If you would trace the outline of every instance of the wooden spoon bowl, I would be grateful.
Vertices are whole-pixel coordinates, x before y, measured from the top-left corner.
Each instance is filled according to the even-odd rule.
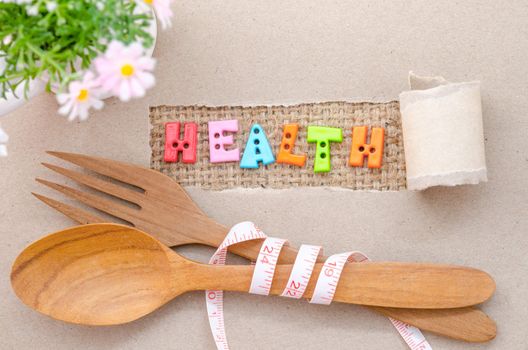
[[[71,229],[63,231],[64,235],[52,234],[30,245],[16,260],[12,268],[11,281],[16,294],[25,304],[47,315],[60,320],[81,324],[100,325],[121,323],[131,321],[150,313],[183,291],[178,289],[177,280],[171,274],[171,264],[166,253],[167,248],[148,236],[132,231],[125,231],[118,227],[106,227],[100,231]]]

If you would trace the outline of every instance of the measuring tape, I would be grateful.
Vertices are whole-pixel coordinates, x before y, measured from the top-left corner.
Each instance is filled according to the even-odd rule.
[[[253,276],[249,292],[253,294],[269,295],[273,280],[275,269],[282,247],[288,244],[287,240],[268,237],[251,222],[242,222],[232,227],[222,243],[210,259],[209,264],[225,265],[228,247],[238,243],[254,240],[264,240],[255,263]],[[332,301],[338,284],[341,273],[346,263],[360,263],[369,260],[367,256],[359,252],[348,252],[334,255],[327,258],[319,274],[310,303],[329,305]],[[290,276],[281,296],[298,299],[302,297],[310,280],[316,261],[322,250],[320,246],[302,245],[296,258]],[[208,290],[205,294],[209,321],[217,349],[229,349],[225,329],[223,311],[223,292]],[[389,318],[392,323],[411,350],[433,350],[419,329],[394,319]]]
[[[288,281],[284,290],[280,296],[298,299],[301,298],[305,291],[309,281],[314,267],[322,247],[309,245],[302,245],[297,256]]]
[[[271,288],[275,270],[280,252],[284,244],[288,242],[283,239],[267,237],[264,241],[262,245],[254,268],[254,272],[250,288],[249,293],[268,296]]]

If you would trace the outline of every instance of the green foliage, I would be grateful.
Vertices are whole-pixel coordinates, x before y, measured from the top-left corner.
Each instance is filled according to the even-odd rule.
[[[48,91],[52,85],[62,87],[78,75],[77,71],[88,68],[91,62],[99,53],[104,52],[108,43],[115,39],[127,44],[138,40],[147,48],[153,46],[153,38],[148,34],[147,29],[153,19],[151,13],[145,14],[136,11],[136,2],[132,0],[55,0],[56,7],[52,11],[48,11],[46,4],[51,1],[39,0],[27,5],[0,2],[0,56],[6,60],[6,68],[0,75],[0,96],[4,98],[7,91],[14,91],[19,84],[24,84],[26,93],[29,81],[38,77],[46,79]],[[27,13],[28,6],[36,6],[39,13],[33,16]]]

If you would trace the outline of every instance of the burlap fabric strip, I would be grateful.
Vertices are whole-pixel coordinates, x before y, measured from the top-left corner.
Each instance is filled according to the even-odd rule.
[[[305,186],[322,186],[339,187],[357,190],[394,191],[406,189],[406,174],[400,111],[398,101],[383,103],[360,102],[362,103],[333,102],[279,106],[239,107],[232,106],[216,107],[194,106],[156,106],[150,108],[150,121],[152,126],[150,138],[151,154],[151,168],[170,176],[185,186],[195,186],[207,189],[218,190],[241,187],[248,188],[285,188]],[[278,152],[282,136],[282,126],[287,123],[299,123],[299,131],[294,152],[307,154],[307,162],[303,168],[290,165],[276,163],[256,169],[241,169],[238,162],[215,164],[209,163],[208,121],[237,119],[239,123],[239,131],[234,136],[237,147],[243,152],[252,123],[261,124],[275,153]],[[347,162],[350,153],[352,126],[385,127],[385,145],[382,169],[370,169],[366,167],[350,167]],[[197,160],[196,164],[172,163],[164,163],[165,123],[174,121],[184,122],[194,122],[198,124],[198,141]],[[315,174],[313,170],[313,160],[316,145],[306,142],[306,133],[308,125],[314,125],[343,128],[343,143],[332,143],[331,150],[332,169],[330,173]]]

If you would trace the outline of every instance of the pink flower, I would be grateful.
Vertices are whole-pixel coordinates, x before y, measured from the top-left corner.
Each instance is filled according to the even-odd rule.
[[[173,15],[172,11],[170,7],[172,0],[143,0],[153,8],[157,17],[161,23],[163,30],[171,26],[171,19]]]
[[[155,85],[155,78],[151,73],[155,65],[155,59],[145,55],[142,45],[138,43],[134,43],[129,46],[125,46],[120,42],[116,41],[112,41],[109,45],[104,55],[97,57],[94,61],[95,67],[99,75],[98,79],[103,90],[110,92],[117,96],[123,101],[128,101],[133,97],[143,97],[146,90]]]
[[[94,74],[88,70],[84,75],[81,81],[74,81],[69,84],[67,93],[61,93],[57,95],[58,102],[62,105],[58,112],[63,115],[68,115],[68,120],[73,121],[78,116],[80,120],[86,120],[88,117],[88,110],[92,107],[96,109],[100,109],[103,107],[103,103],[99,98],[99,85],[95,78]]]

